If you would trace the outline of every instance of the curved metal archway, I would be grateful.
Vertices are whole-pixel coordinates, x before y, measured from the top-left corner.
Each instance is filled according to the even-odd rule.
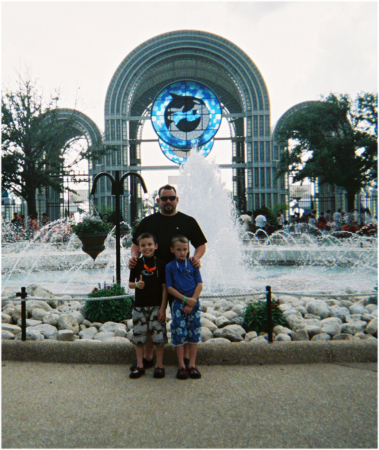
[[[139,171],[147,169],[142,163],[141,150],[141,135],[143,124],[150,119],[150,111],[151,105],[157,95],[166,85],[182,79],[187,79],[197,81],[209,87],[217,96],[223,108],[223,116],[229,121],[231,132],[231,142],[232,164],[227,166],[233,168],[233,192],[235,201],[240,209],[254,209],[265,204],[272,206],[274,199],[273,171],[276,164],[272,161],[270,118],[270,105],[268,91],[262,75],[249,56],[233,43],[217,35],[200,31],[182,30],[167,33],[157,36],[141,44],[124,59],[117,69],[109,85],[105,102],[105,142],[118,148],[110,157],[104,158],[98,171],[130,170]],[[129,191],[131,198],[131,210],[128,214],[130,220],[135,218],[140,200],[136,183],[131,181]],[[98,194],[104,198],[102,203],[111,204],[110,185]],[[124,203],[124,212],[128,209]]]

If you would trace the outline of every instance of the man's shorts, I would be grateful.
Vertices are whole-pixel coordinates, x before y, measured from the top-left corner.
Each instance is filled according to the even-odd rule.
[[[156,306],[157,307],[135,307],[132,312],[133,328],[133,337],[132,342],[136,345],[144,345],[147,341],[148,333],[151,335],[154,345],[164,345],[169,341],[167,340],[166,323],[164,320],[161,324],[158,320],[158,316],[160,307]]]
[[[181,346],[187,343],[196,344],[201,341],[201,317],[200,304],[199,300],[190,313],[183,312],[185,305],[182,301],[174,300],[172,307],[171,337],[171,343],[175,346]]]

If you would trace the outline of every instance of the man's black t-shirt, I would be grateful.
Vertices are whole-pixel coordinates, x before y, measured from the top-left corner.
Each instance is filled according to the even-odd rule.
[[[139,258],[136,266],[130,272],[129,282],[135,282],[140,280],[141,273],[146,286],[142,289],[135,288],[135,306],[140,307],[161,306],[162,300],[162,284],[165,284],[165,264],[162,260],[153,257],[144,259],[143,257]],[[144,268],[145,263],[149,269],[156,267],[154,271],[149,271]],[[153,275],[145,275],[149,273]]]
[[[133,244],[138,245],[137,239],[139,235],[146,232],[155,235],[157,239],[158,248],[155,252],[156,256],[163,260],[166,264],[175,258],[170,250],[171,240],[175,235],[184,235],[189,239],[192,245],[196,248],[206,243],[207,241],[197,221],[192,217],[178,211],[174,216],[166,216],[160,213],[153,214],[143,219],[140,223],[133,238]]]

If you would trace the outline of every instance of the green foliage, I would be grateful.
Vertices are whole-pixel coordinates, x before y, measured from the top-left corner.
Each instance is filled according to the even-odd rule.
[[[133,297],[124,297],[126,298],[115,300],[87,301],[85,306],[86,316],[91,322],[97,322],[104,323],[108,321],[116,322],[120,322],[131,318]],[[101,289],[96,288],[89,294],[89,298],[110,297],[124,295],[125,293],[125,289],[117,284]]]
[[[349,210],[353,209],[355,195],[363,188],[377,178],[377,94],[360,94],[354,102],[346,95],[338,95],[332,94],[321,101],[306,102],[289,114],[277,133],[278,141],[284,149],[278,168],[276,179],[286,173],[292,176],[295,182],[307,179],[313,180],[317,178],[320,183],[326,183],[344,188],[348,193]]]
[[[267,307],[267,303],[259,301],[258,302],[250,303],[246,306],[244,317],[243,327],[247,332],[252,331],[256,331],[257,333],[264,332],[268,332]],[[275,301],[272,301],[272,321],[273,327],[277,325],[285,325],[285,320],[282,311],[278,308],[279,304]]]
[[[88,148],[81,145],[83,134],[79,133],[77,125],[77,112],[68,110],[64,113],[58,107],[59,96],[55,95],[50,97],[47,101],[44,100],[36,83],[28,79],[24,80],[20,77],[17,88],[14,92],[5,90],[2,95],[2,184],[4,188],[25,199],[28,205],[28,214],[36,215],[36,193],[37,189],[49,187],[58,192],[63,192],[63,176],[69,172],[73,166],[83,159],[98,159],[108,152],[100,140]]]
[[[112,226],[106,222],[102,221],[100,217],[96,216],[87,216],[89,217],[84,217],[83,221],[74,226],[73,230],[75,234],[80,235],[94,235],[98,234],[107,233],[111,230]]]

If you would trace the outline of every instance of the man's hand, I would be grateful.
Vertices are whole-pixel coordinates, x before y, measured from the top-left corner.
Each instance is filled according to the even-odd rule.
[[[190,306],[192,309],[197,303],[197,299],[189,297],[186,300],[186,305]]]
[[[144,276],[140,275],[140,278],[138,282],[138,289],[144,289],[145,285],[145,282],[143,281],[143,277]]]
[[[193,308],[188,305],[186,305],[183,310],[183,312],[187,313],[191,313],[191,312]]]
[[[193,266],[200,269],[201,268],[201,264],[200,259],[194,256],[190,257],[189,259]]]
[[[160,308],[158,315],[158,322],[162,323],[163,322],[166,320],[166,310],[162,308]]]
[[[136,256],[129,258],[129,270],[133,269],[136,265],[138,261],[138,258]]]

